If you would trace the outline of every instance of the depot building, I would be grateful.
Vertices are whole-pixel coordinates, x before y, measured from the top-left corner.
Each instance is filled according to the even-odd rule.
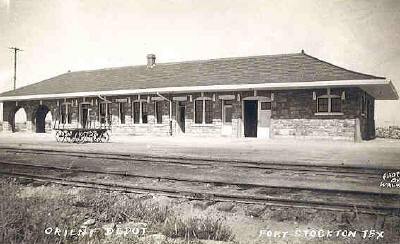
[[[374,110],[375,100],[398,100],[398,95],[391,81],[385,78],[361,73],[342,68],[318,59],[301,51],[301,53],[230,58],[168,63],[156,63],[156,55],[147,55],[147,64],[136,66],[70,72],[30,85],[11,91],[0,94],[0,99],[3,103],[3,131],[13,132],[18,131],[18,126],[15,122],[15,114],[22,109],[27,114],[23,130],[40,133],[49,131],[53,128],[97,128],[103,126],[110,126],[112,133],[121,133],[131,135],[173,135],[247,137],[256,137],[261,139],[278,138],[359,140],[373,139],[375,135]],[[51,119],[46,123],[49,114]]]

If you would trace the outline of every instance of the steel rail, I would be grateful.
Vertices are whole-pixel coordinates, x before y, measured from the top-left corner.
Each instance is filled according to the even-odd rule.
[[[204,192],[186,191],[176,191],[169,189],[159,189],[122,185],[107,183],[72,180],[66,180],[62,178],[52,177],[38,176],[30,174],[26,174],[5,172],[0,172],[0,175],[4,175],[46,183],[50,183],[68,186],[80,187],[97,189],[111,191],[116,191],[140,194],[154,194],[161,195],[173,198],[185,198],[191,200],[205,200],[217,202],[232,202],[248,204],[260,204],[268,206],[288,207],[297,208],[309,208],[321,210],[349,212],[354,212],[366,214],[381,215],[391,215],[395,212],[398,212],[398,209],[388,208],[383,208],[375,206],[360,206],[341,203],[336,203],[328,202],[324,203],[320,202],[304,201],[285,199],[273,199],[264,197],[260,197],[214,193],[205,194]]]
[[[85,173],[100,174],[120,176],[128,177],[145,178],[150,179],[175,181],[196,183],[211,184],[222,186],[225,185],[234,185],[239,187],[248,188],[265,187],[279,189],[306,190],[310,190],[316,192],[346,193],[366,195],[391,196],[399,196],[398,194],[389,192],[379,192],[379,193],[345,189],[337,190],[339,189],[321,189],[309,187],[295,186],[297,187],[283,185],[277,186],[273,186],[262,184],[247,183],[235,182],[227,182],[216,180],[199,180],[191,178],[182,178],[170,176],[155,176],[139,174],[135,174],[130,172],[124,171],[104,171],[81,168],[64,167],[43,165],[22,163],[16,162],[9,162],[0,161],[0,164],[6,165],[28,167],[45,169],[50,170],[67,171],[71,171],[79,173]]]
[[[237,168],[249,168],[271,170],[296,171],[318,173],[329,173],[350,175],[376,178],[380,178],[385,169],[371,168],[342,166],[322,166],[299,164],[289,164],[273,162],[260,162],[250,161],[206,159],[194,158],[170,157],[165,157],[142,155],[120,154],[110,154],[94,152],[76,152],[60,150],[36,149],[24,149],[16,148],[0,147],[0,150],[4,150],[8,152],[30,154],[28,153],[37,154],[44,154],[46,155],[51,154],[83,158],[96,158],[116,160],[127,161],[150,161],[153,163],[161,163],[176,164],[200,166],[225,166],[225,165]]]
[[[112,190],[116,188],[123,191],[127,191],[135,193],[149,193],[166,194],[171,197],[184,197],[192,199],[202,200],[206,199],[216,201],[233,201],[247,203],[261,203],[266,205],[270,205],[296,207],[305,207],[323,209],[346,211],[352,211],[356,208],[358,212],[373,214],[389,214],[400,211],[398,208],[383,206],[366,206],[361,204],[353,204],[345,202],[337,202],[325,201],[325,202],[309,200],[302,200],[286,199],[270,197],[263,197],[235,194],[225,194],[221,193],[187,190],[165,189],[154,187],[136,186],[102,182],[97,182],[85,180],[80,180],[68,179],[60,177],[38,175],[26,173],[21,173],[15,172],[15,168],[10,172],[5,172],[4,167],[0,170],[0,174],[11,176],[26,178],[34,180],[63,184],[86,184],[93,187],[100,186],[108,190]],[[55,170],[67,170],[84,173],[105,174],[114,174],[116,173],[94,171],[82,171],[80,170],[55,167],[46,167],[18,164],[13,164],[24,167],[30,167]],[[120,173],[116,174],[119,175],[128,176]],[[12,163],[4,163],[6,164],[13,165]],[[226,185],[233,185],[231,184],[225,184]]]

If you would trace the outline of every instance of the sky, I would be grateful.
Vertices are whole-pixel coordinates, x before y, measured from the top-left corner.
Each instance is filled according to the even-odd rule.
[[[289,53],[297,53],[304,49],[306,53],[339,66],[365,73],[386,77],[392,80],[400,94],[400,0],[323,0],[271,0],[267,1],[255,0],[131,0],[0,0],[0,91],[12,90],[13,84],[13,53],[7,47],[17,47],[24,50],[18,54],[17,88],[67,72],[81,70],[146,64],[146,54],[153,53],[157,55],[157,62],[166,62],[244,56]],[[400,101],[378,101],[376,105],[376,125],[400,125]]]

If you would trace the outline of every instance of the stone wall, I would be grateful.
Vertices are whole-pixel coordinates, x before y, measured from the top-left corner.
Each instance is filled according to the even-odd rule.
[[[121,124],[121,119],[119,118],[118,103],[114,103],[110,105],[111,107],[112,133],[118,134],[139,135],[141,136],[146,135],[155,135],[166,136],[170,134],[169,115],[169,101],[162,101],[162,123],[158,124],[155,118],[155,105],[154,101],[150,101],[147,105],[148,112],[147,123],[134,123],[132,103],[126,103],[125,108],[125,124]],[[127,97],[109,97],[110,101],[115,101],[115,99],[122,99]],[[138,99],[138,96],[132,97],[132,101]],[[147,101],[147,96],[144,96],[143,98]]]
[[[170,134],[169,116],[162,115],[162,123],[158,125],[155,121],[154,115],[149,115],[148,118],[148,123],[144,124],[134,124],[131,119],[126,120],[126,124],[114,124],[112,127],[112,133],[118,134],[133,135],[141,135],[139,136],[147,135],[151,135],[166,136]],[[114,116],[112,117],[116,117],[118,116]],[[131,118],[131,116],[128,117]]]
[[[313,100],[313,91],[318,96],[326,93],[326,89],[293,90],[285,91],[274,91],[274,100],[272,103],[272,118],[275,119],[342,119],[353,119],[359,116],[359,110],[360,104],[359,102],[361,89],[356,88],[348,88],[344,89],[337,89],[339,94],[343,91],[345,91],[345,98],[342,102],[342,111],[343,115],[317,115],[317,100]]]
[[[245,98],[257,99],[257,97],[264,97],[271,98],[271,93],[274,92],[274,98],[271,103],[271,135],[276,138],[283,137],[306,138],[327,138],[353,140],[358,126],[363,133],[358,133],[365,135],[366,131],[371,129],[371,119],[361,119],[360,103],[363,92],[357,88],[336,89],[339,95],[344,90],[346,95],[342,102],[342,114],[326,115],[317,114],[317,101],[313,97],[313,92],[316,92],[317,96],[326,93],[326,89],[290,90],[225,92],[213,93],[163,94],[166,98],[182,97],[187,100],[180,103],[185,106],[185,134],[193,136],[221,136],[223,131],[222,114],[222,108],[223,100],[218,98],[222,95],[233,96],[232,131],[231,136],[238,137],[244,137],[243,113],[243,102]],[[155,120],[155,104],[153,100],[159,96],[153,95],[110,96],[106,98],[109,102],[112,125],[112,133],[135,135],[170,135],[171,131],[173,135],[181,134],[176,118],[178,101],[172,101],[172,131],[170,127],[170,110],[168,101],[163,101],[162,110],[162,124],[157,124]],[[35,113],[40,104],[49,108],[53,116],[53,123],[57,128],[60,120],[60,105],[64,102],[71,103],[70,109],[72,117],[72,123],[60,126],[70,128],[76,128],[81,127],[79,120],[79,105],[83,102],[88,103],[90,108],[89,117],[94,126],[99,126],[99,104],[104,101],[97,97],[73,98],[54,100],[15,102],[5,102],[3,116],[7,118],[3,124],[4,130],[11,131],[10,124],[14,112],[21,106],[27,111],[27,129],[35,132]],[[213,119],[211,124],[194,124],[194,106],[196,99],[201,96],[207,97],[212,100],[213,112]],[[148,123],[134,124],[132,102],[139,99],[148,102]],[[120,123],[118,102],[122,100],[126,101],[125,124]]]
[[[300,139],[323,139],[346,140],[354,140],[355,128],[355,119],[273,119],[271,122],[272,132],[273,130],[272,138],[288,138],[290,137]]]
[[[342,114],[334,115],[322,115],[317,113],[317,100],[313,98],[313,91],[318,96],[326,93],[326,89],[320,89],[281,91],[275,91],[274,101],[272,103],[272,118],[271,123],[272,137],[277,138],[284,138],[325,139],[355,140],[356,128],[356,120],[361,116],[360,111],[360,106],[361,90],[357,88],[336,89],[336,94],[342,94],[343,90],[345,93],[345,99],[341,100],[342,106]],[[366,127],[362,127],[361,130],[366,130]]]
[[[11,132],[16,130],[16,126],[14,123],[14,118],[15,114],[20,108],[24,108],[26,115],[27,120],[24,126],[28,132],[36,132],[36,122],[35,118],[37,110],[42,106],[48,108],[52,115],[53,121],[54,123],[58,111],[57,100],[48,100],[46,101],[29,101],[9,102],[4,102],[3,111],[3,122],[2,127],[3,131]],[[47,131],[51,131],[52,126],[47,125],[46,127]]]
[[[222,124],[221,119],[213,119],[213,120],[212,124],[195,124],[193,120],[189,119],[190,120],[186,120],[186,134],[196,136],[202,136],[200,135],[209,136],[221,136],[221,134]]]
[[[391,126],[387,127],[380,127],[376,128],[376,137],[381,138],[396,139],[400,139],[400,126]]]
[[[195,110],[195,102],[196,98],[200,97],[202,95],[199,93],[191,94],[192,98],[192,101],[188,101],[184,103],[185,107],[185,134],[193,136],[202,136],[200,135],[209,136],[221,136],[221,128],[222,124],[221,119],[221,111],[222,101],[216,98],[212,103],[213,109],[213,118],[212,123],[208,124],[203,123],[201,124],[196,124],[194,119],[195,113],[194,108]],[[213,93],[204,93],[205,97],[213,98]]]

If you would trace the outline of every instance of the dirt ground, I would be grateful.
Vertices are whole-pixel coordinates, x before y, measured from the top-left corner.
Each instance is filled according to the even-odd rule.
[[[115,153],[145,154],[150,155],[194,157],[207,158],[219,158],[233,160],[240,160],[263,161],[297,164],[322,165],[333,165],[400,169],[400,140],[391,140],[377,139],[358,143],[338,141],[312,141],[290,140],[266,140],[243,138],[179,137],[130,136],[112,135],[109,143],[91,143],[81,144],[57,143],[52,133],[43,134],[27,133],[0,133],[0,147],[9,146],[28,148],[40,148],[66,150]]]
[[[142,195],[54,185],[43,185],[32,182],[0,178],[2,197],[0,204],[2,208],[2,225],[11,232],[11,228],[16,228],[10,220],[20,220],[19,226],[23,226],[21,230],[27,238],[35,238],[41,243],[90,243],[154,243],[195,243],[214,244],[241,243],[245,244],[280,243],[398,243],[400,239],[400,220],[398,216],[381,216],[342,212],[309,209],[277,207],[227,202],[191,201],[186,199],[172,198],[156,195]],[[84,225],[104,234],[91,238],[68,238],[56,235],[53,230],[57,227],[62,230],[74,228]],[[115,229],[125,226],[134,226],[139,223],[144,224],[147,232],[137,238],[129,238],[135,234],[121,235],[114,234],[104,235],[105,227]],[[192,235],[188,238],[175,233],[175,229],[189,229],[200,236],[200,231],[205,228],[218,229],[217,233],[210,233],[210,241],[205,238],[195,238],[196,234]],[[166,210],[170,213],[166,218],[160,217],[159,212]],[[198,219],[194,225],[190,225],[188,220]],[[19,211],[19,216],[8,218],[14,213]],[[174,223],[170,228],[168,224],[173,219]],[[49,233],[44,232],[49,228],[53,228]],[[148,211],[154,208],[158,211]],[[29,228],[29,233],[23,228]],[[24,205],[30,206],[25,210]],[[11,236],[9,232],[6,236]]]
[[[90,222],[90,228],[101,229],[105,226],[122,226],[145,222],[151,224],[148,234],[137,239],[113,239],[98,237],[94,243],[204,243],[208,244],[239,243],[247,244],[276,243],[398,243],[400,239],[400,216],[388,216],[361,214],[356,211],[342,212],[301,208],[290,208],[228,202],[200,201],[192,201],[182,198],[170,198],[158,195],[135,195],[118,192],[106,192],[98,190],[38,184],[34,182],[13,183],[9,188],[2,179],[1,199],[0,205],[3,230],[15,228],[17,234],[19,225],[25,227],[31,231],[23,237],[17,235],[18,238],[38,238],[52,244],[60,240],[56,235],[43,235],[45,224],[53,227],[57,225],[64,229]],[[347,166],[399,169],[400,157],[400,141],[388,140],[376,140],[359,143],[343,142],[276,140],[265,141],[256,139],[218,138],[113,136],[109,143],[95,143],[79,144],[57,143],[53,134],[38,134],[20,133],[10,134],[0,133],[0,147],[15,147],[66,150],[70,151],[135,154],[139,155],[174,156],[221,159],[287,163],[294,164]],[[148,213],[148,206],[156,206],[158,220],[153,222],[153,212]],[[159,209],[168,209],[172,213],[166,217],[159,213]],[[7,224],[10,219],[21,219],[23,224],[11,221],[11,228]],[[87,243],[88,240],[72,239],[71,243]],[[87,159],[86,166],[90,165]]]

